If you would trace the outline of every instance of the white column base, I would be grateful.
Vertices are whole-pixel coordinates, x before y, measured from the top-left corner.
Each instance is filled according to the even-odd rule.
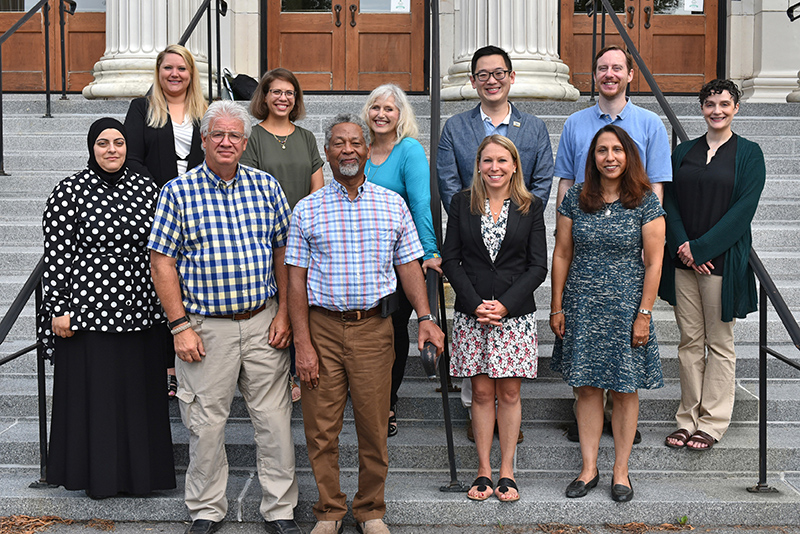
[[[798,73],[798,84],[795,88],[786,98],[786,102],[800,102],[800,70]]]
[[[743,100],[748,102],[759,103],[783,103],[787,101],[800,101],[800,100],[788,100],[792,95],[793,90],[796,92],[800,91],[797,77],[770,77],[758,76],[758,77],[747,79],[742,82]],[[799,92],[795,98],[800,98]]]

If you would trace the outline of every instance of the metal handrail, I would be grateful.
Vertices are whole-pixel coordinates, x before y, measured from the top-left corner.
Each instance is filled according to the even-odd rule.
[[[767,465],[767,355],[772,355],[777,359],[800,371],[800,364],[772,349],[767,346],[767,317],[766,306],[768,297],[796,348],[800,349],[800,328],[756,252],[751,247],[749,261],[760,286],[759,311],[759,481],[755,486],[747,488],[749,492],[772,493],[778,491],[766,484]],[[682,125],[664,96],[653,76],[612,7],[609,0],[599,0],[603,5],[654,94],[659,104],[670,122],[673,132],[673,146],[675,135],[683,142],[687,141],[688,137]]]
[[[212,47],[213,43],[212,36],[212,15],[211,0],[204,0],[196,11],[189,24],[183,33],[177,44],[184,46],[196,28],[204,14],[207,14],[208,54],[208,65],[209,86],[208,101],[212,102],[213,71],[211,67],[212,63]],[[216,28],[217,72],[217,95],[221,95],[222,91],[221,84],[221,55],[220,32],[220,16],[226,16],[228,7],[226,0],[215,0],[216,4]]]

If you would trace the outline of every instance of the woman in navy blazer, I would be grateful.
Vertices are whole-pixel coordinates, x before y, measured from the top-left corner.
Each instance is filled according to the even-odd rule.
[[[519,500],[513,472],[513,462],[521,419],[520,387],[522,378],[535,378],[537,373],[537,345],[534,291],[546,278],[547,250],[542,202],[530,194],[524,183],[519,153],[513,143],[504,136],[493,135],[485,138],[478,149],[471,189],[456,194],[452,200],[443,252],[443,269],[456,293],[450,375],[471,378],[473,390],[472,421],[479,461],[478,476],[468,494],[469,499],[484,500],[494,494],[490,454],[495,425],[498,430],[501,452],[497,497],[504,502]]]

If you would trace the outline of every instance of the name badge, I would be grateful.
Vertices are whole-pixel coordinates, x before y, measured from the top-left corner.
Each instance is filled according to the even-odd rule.
[[[513,126],[518,128],[521,127],[521,123],[518,121],[513,121]]]

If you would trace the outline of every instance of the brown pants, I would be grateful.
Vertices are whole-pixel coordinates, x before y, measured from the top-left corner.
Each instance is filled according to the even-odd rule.
[[[310,335],[319,359],[319,384],[317,388],[303,391],[302,408],[309,460],[317,483],[319,499],[312,509],[317,519],[327,521],[342,520],[347,511],[346,496],[341,490],[339,476],[339,437],[343,424],[343,415],[349,390],[353,409],[358,440],[359,469],[358,490],[353,500],[353,514],[357,522],[383,518],[385,511],[384,489],[388,468],[387,431],[390,402],[391,372],[394,358],[393,343],[393,329],[391,319],[377,316],[355,322],[345,322],[312,310],[309,314]]]

